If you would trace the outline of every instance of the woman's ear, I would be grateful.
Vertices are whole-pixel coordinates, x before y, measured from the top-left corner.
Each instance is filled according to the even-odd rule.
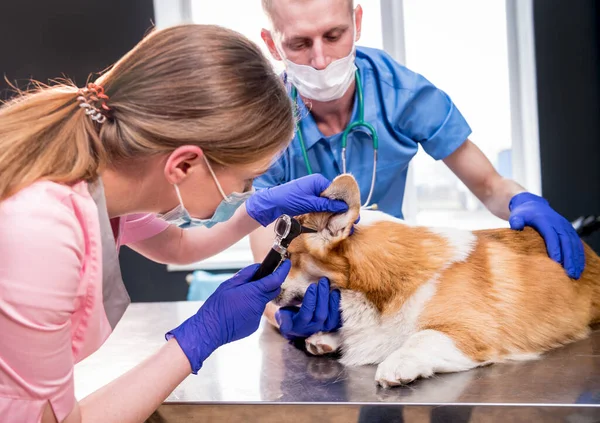
[[[204,169],[203,162],[203,152],[200,147],[189,145],[176,148],[168,157],[164,169],[164,173],[167,180],[172,184],[180,184],[191,174],[197,171],[201,168]]]

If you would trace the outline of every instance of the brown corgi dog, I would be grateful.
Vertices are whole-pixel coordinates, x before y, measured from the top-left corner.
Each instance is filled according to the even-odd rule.
[[[589,324],[600,321],[600,258],[585,244],[586,268],[579,280],[570,279],[560,264],[549,259],[543,238],[531,227],[520,231],[501,229],[471,231],[411,226],[384,213],[360,210],[360,193],[355,179],[348,174],[337,177],[322,196],[347,201],[350,210],[345,214],[315,213],[298,217],[302,224],[318,232],[297,237],[290,246],[292,268],[275,303],[279,306],[289,305],[301,298],[309,285],[324,275],[341,293],[342,328],[334,333],[317,333],[306,340],[307,350],[316,355],[340,351],[342,364],[350,365],[378,364],[376,380],[383,388],[408,383],[420,377],[428,377],[437,372],[458,372],[501,361],[535,359],[546,351],[589,336]],[[349,234],[360,211],[362,221]]]

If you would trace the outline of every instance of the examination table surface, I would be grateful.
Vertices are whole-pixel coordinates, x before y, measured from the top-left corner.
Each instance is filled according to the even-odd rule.
[[[264,319],[258,331],[246,339],[221,347],[204,364],[198,375],[191,375],[182,382],[148,421],[239,421],[282,421],[280,416],[288,416],[295,421],[315,421],[314,413],[321,421],[391,421],[377,417],[368,417],[390,412],[404,415],[406,421],[435,421],[435,412],[458,413],[451,421],[540,421],[591,422],[600,421],[600,330],[594,330],[588,339],[557,349],[534,361],[499,364],[460,373],[437,375],[430,379],[417,381],[409,386],[386,390],[376,386],[374,379],[376,366],[346,368],[332,358],[312,357],[285,340]],[[164,333],[175,327],[196,311],[201,302],[166,302],[162,303],[137,303],[130,305],[123,318],[105,344],[95,353],[77,365],[75,369],[76,397],[80,399],[124,373],[164,345]]]

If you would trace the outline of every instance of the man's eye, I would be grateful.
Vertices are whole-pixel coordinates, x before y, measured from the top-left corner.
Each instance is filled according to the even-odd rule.
[[[326,37],[327,41],[332,42],[338,41],[337,40],[341,37],[337,36],[328,36]]]

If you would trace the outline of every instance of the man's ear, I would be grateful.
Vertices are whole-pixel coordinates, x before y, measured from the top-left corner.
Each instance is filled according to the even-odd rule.
[[[357,5],[354,15],[355,17],[355,25],[356,31],[355,38],[355,42],[357,42],[360,40],[362,28],[362,23],[363,11],[361,6]]]
[[[261,31],[261,37],[269,50],[270,53],[275,60],[281,61],[283,59],[282,58],[277,49],[271,33],[269,30],[263,28]]]
[[[360,193],[358,185],[353,176],[349,174],[343,174],[334,179],[333,183],[320,195],[330,199],[341,200],[347,203],[349,208],[347,212],[338,214],[328,213],[311,213],[299,217],[300,222],[305,226],[311,228],[316,229],[317,233],[304,235],[307,249],[313,254],[324,257],[329,251],[329,250],[349,236],[354,223],[359,215],[361,203],[360,202]]]

